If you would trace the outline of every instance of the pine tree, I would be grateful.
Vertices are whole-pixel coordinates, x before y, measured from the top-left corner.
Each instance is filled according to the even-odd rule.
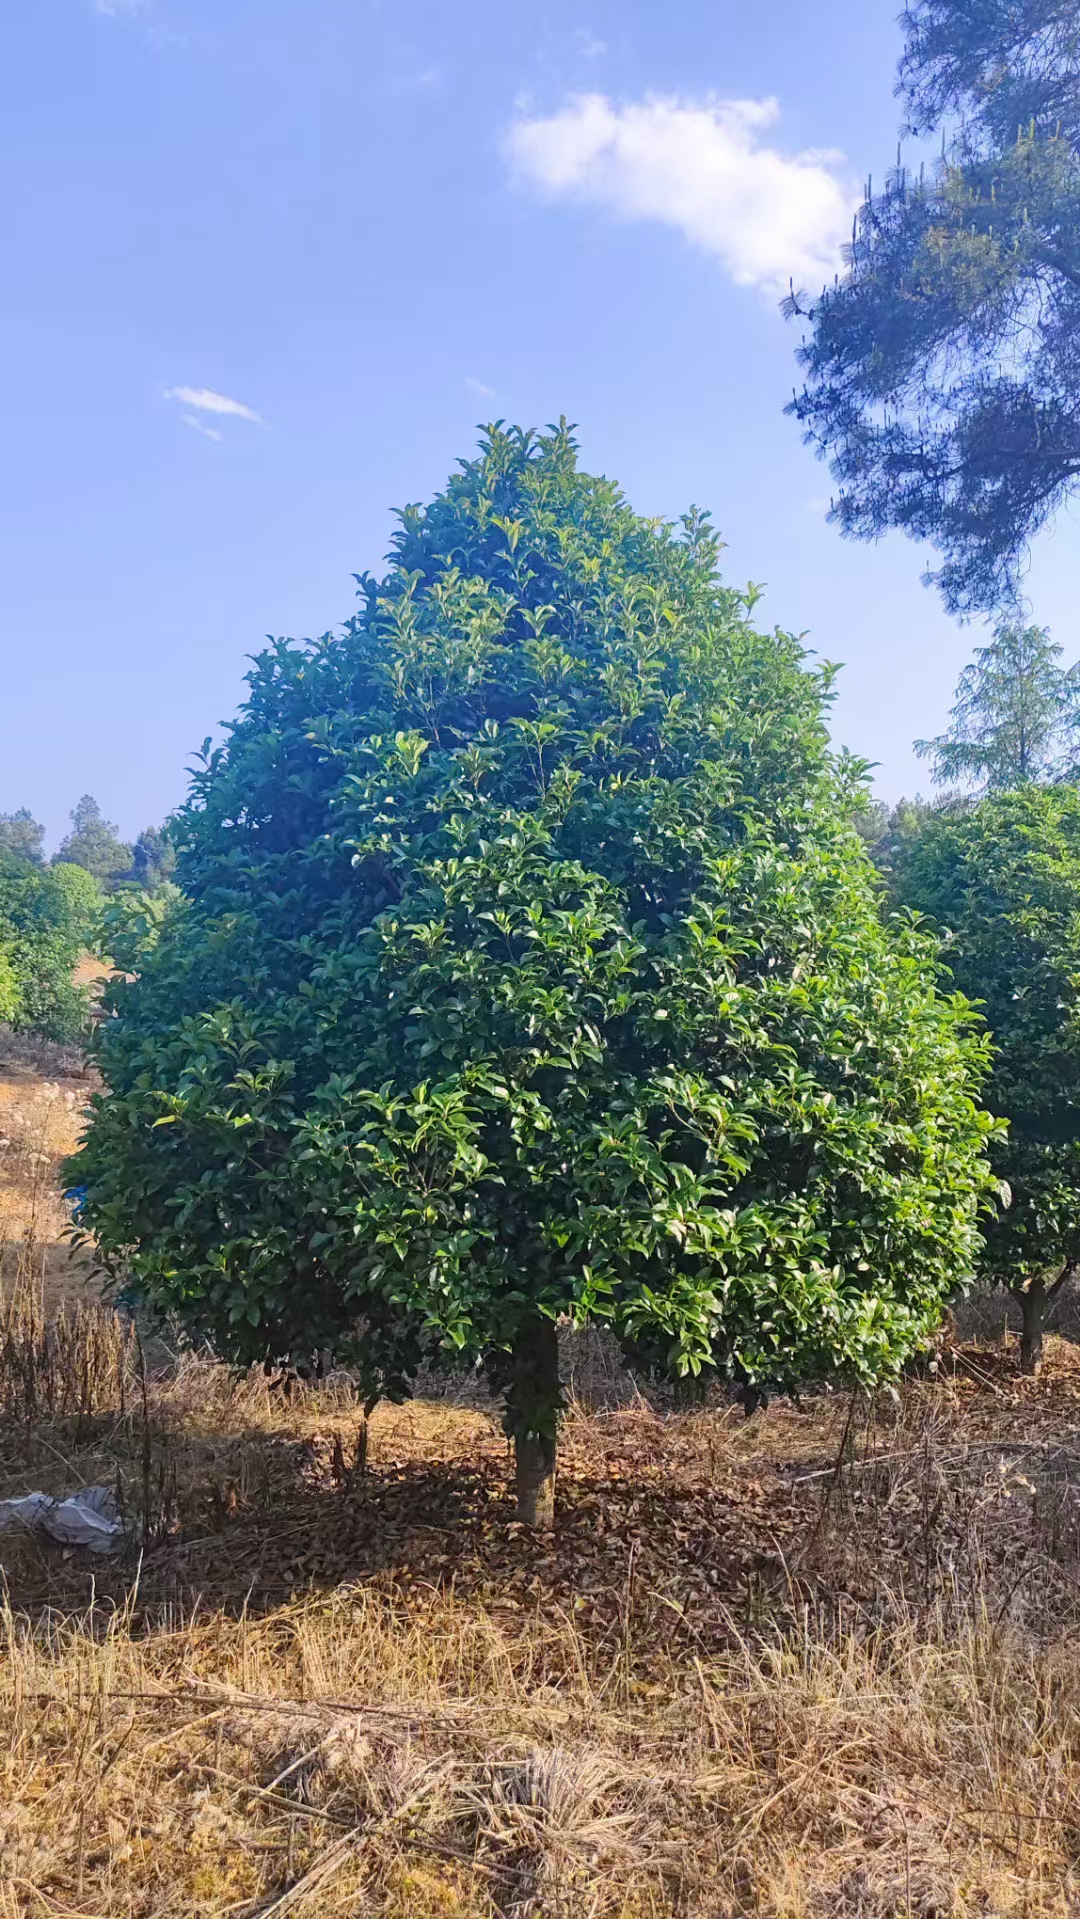
[[[1001,626],[990,645],[976,649],[974,661],[965,670],[958,685],[949,728],[936,739],[915,741],[915,752],[931,761],[932,777],[937,785],[972,787],[984,793],[1002,791],[1035,782],[1073,777],[1080,731],[1080,668],[1061,669],[1061,647],[1051,642],[1048,631],[1034,626]]]
[[[176,867],[176,852],[166,832],[149,826],[141,832],[135,842],[133,850],[132,877],[146,890],[155,891],[171,879]]]
[[[131,871],[133,857],[132,848],[118,839],[116,826],[105,819],[98,802],[88,793],[81,798],[71,815],[72,829],[60,846],[55,859],[60,862],[81,866],[105,887],[116,883]]]
[[[998,609],[1013,601],[1029,541],[1074,491],[1080,478],[1080,18],[1071,0],[919,0],[903,18],[908,38],[900,79],[913,131],[946,130],[941,163],[913,177],[900,162],[876,194],[870,186],[855,225],[847,273],[808,304],[794,293],[787,309],[809,319],[809,336],[799,353],[808,380],[789,406],[840,482],[831,515],[845,533],[873,539],[895,526],[938,547],[944,560],[935,577],[950,608],[963,612]]]

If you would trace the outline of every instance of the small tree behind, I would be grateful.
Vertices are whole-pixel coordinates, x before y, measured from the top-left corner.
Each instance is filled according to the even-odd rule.
[[[894,882],[899,899],[929,915],[948,936],[949,967],[960,990],[982,1002],[994,1047],[992,1071],[983,1096],[993,1113],[1009,1122],[1008,1135],[993,1142],[992,1162],[1006,1201],[987,1226],[978,1265],[983,1277],[1010,1287],[1022,1310],[1022,1369],[1033,1373],[1040,1363],[1047,1306],[1080,1262],[1080,897],[1080,795],[1074,787],[1028,787],[961,810],[950,809],[930,815],[901,850]]]
[[[149,826],[140,833],[134,844],[131,870],[133,879],[145,890],[153,892],[171,880],[176,868],[176,851],[166,832]]]
[[[58,862],[81,866],[106,889],[115,884],[132,870],[133,848],[119,840],[116,827],[105,819],[96,800],[88,794],[81,798],[71,815],[72,829],[62,843],[56,856]]]
[[[918,794],[912,799],[903,798],[891,805],[881,800],[869,802],[858,816],[855,824],[877,870],[889,885],[905,844],[919,833],[926,818],[935,811],[938,803],[924,799]]]
[[[972,1102],[984,1053],[962,1005],[937,993],[934,946],[917,933],[883,926],[872,873],[852,823],[864,769],[830,757],[824,719],[832,678],[791,637],[754,629],[751,598],[719,583],[715,535],[697,512],[676,528],[637,519],[611,483],[580,473],[568,428],[540,436],[499,427],[430,507],[405,509],[388,577],[362,581],[362,608],[341,639],[273,647],[256,662],[245,712],[207,762],[174,828],[183,898],[135,926],[116,963],[138,977],[110,989],[99,1058],[107,1084],[74,1171],[103,1257],[224,1349],[245,1360],[303,1359],[330,1345],[362,1367],[370,1390],[402,1390],[424,1342],[485,1359],[515,1442],[521,1516],[546,1522],[553,1498],[560,1320],[605,1322],[681,1376],[710,1368],[758,1384],[834,1374],[870,1381],[892,1373],[929,1331],[973,1257],[988,1122]]]
[[[22,1030],[33,1030],[60,1040],[79,1038],[85,1031],[88,1006],[88,993],[74,984],[73,973],[79,957],[94,936],[102,901],[99,886],[83,868],[63,864],[41,867],[0,850],[0,946],[6,957],[10,985],[0,1015]]]
[[[44,857],[45,826],[35,820],[28,808],[21,808],[11,814],[0,814],[0,851],[5,851],[36,864],[42,864]]]
[[[990,645],[976,649],[974,661],[961,676],[948,730],[936,739],[915,741],[916,753],[929,759],[935,784],[973,787],[984,792],[1007,791],[1036,780],[1074,776],[1080,726],[1080,668],[1061,669],[1061,647],[1052,643],[1045,628],[1001,626]]]

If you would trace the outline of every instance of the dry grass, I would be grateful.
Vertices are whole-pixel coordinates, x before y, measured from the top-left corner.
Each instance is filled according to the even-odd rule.
[[[1080,1354],[1056,1339],[1042,1380],[1020,1381],[1008,1340],[944,1347],[935,1370],[872,1403],[825,1396],[744,1418],[723,1401],[690,1413],[659,1410],[618,1375],[609,1354],[575,1346],[555,1541],[526,1538],[513,1523],[505,1440],[467,1381],[453,1395],[363,1417],[347,1378],[284,1394],[136,1331],[85,1289],[56,1289],[48,1179],[79,1105],[22,1083],[30,1144],[5,1164],[21,1210],[0,1311],[0,1495],[115,1485],[130,1526],[130,1548],[115,1561],[88,1560],[28,1535],[0,1535],[0,1919],[319,1919],[334,1913],[404,1919],[1063,1919],[1080,1906]]]
[[[0,1702],[5,1724],[0,1875],[12,1911],[153,1916],[268,1912],[492,1915],[503,1913],[858,1915],[1063,1915],[1074,1909],[1080,1809],[1076,1640],[1037,1653],[984,1615],[958,1631],[953,1621],[907,1621],[884,1633],[830,1642],[809,1619],[794,1636],[737,1641],[724,1659],[672,1660],[628,1691],[618,1652],[600,1662],[571,1624],[512,1635],[448,1593],[406,1604],[359,1587],[235,1621],[203,1614],[135,1633],[130,1610],[57,1621],[4,1620]]]
[[[63,1075],[45,1078],[35,1069],[37,1052],[49,1042],[19,1042],[8,1034],[0,1056],[0,1248],[16,1246],[28,1236],[38,1248],[54,1248],[51,1264],[59,1274],[67,1258],[58,1246],[68,1215],[59,1190],[58,1172],[61,1160],[77,1146],[89,1085],[76,1056],[53,1048],[67,1068]]]
[[[14,1078],[46,1080],[88,1080],[91,1074],[85,1046],[75,1040],[57,1041],[32,1032],[16,1032],[8,1026],[0,1025],[0,1076],[9,1079]],[[85,984],[100,973],[95,962],[86,962],[75,971],[75,984]]]

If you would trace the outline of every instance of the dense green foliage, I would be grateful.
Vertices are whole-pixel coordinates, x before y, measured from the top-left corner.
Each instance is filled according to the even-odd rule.
[[[7,852],[39,864],[44,860],[45,827],[35,820],[28,808],[21,808],[9,814],[0,814],[0,852]]]
[[[134,844],[130,877],[142,889],[153,892],[171,881],[176,868],[176,852],[165,830],[148,827],[140,833]]]
[[[555,1316],[604,1320],[681,1371],[716,1364],[735,1377],[777,1381],[838,1370],[867,1381],[892,1372],[924,1337],[973,1261],[988,1122],[972,1102],[985,1052],[963,1005],[938,993],[935,947],[913,928],[883,926],[872,872],[854,826],[863,769],[829,754],[824,721],[831,671],[810,665],[796,639],[754,629],[751,598],[717,582],[715,539],[699,513],[675,529],[635,517],[612,484],[582,474],[564,426],[542,438],[499,427],[430,507],[404,510],[387,578],[361,581],[362,607],[341,638],[273,646],[256,661],[246,706],[174,824],[183,900],[143,912],[113,953],[138,979],[112,986],[98,1052],[107,1084],[72,1172],[104,1257],[148,1296],[242,1359],[298,1359],[329,1345],[365,1364],[372,1386],[400,1383],[424,1339],[493,1358],[516,1351],[509,1420],[517,1434],[550,1428],[556,1405],[528,1362]]]
[[[133,863],[133,849],[118,839],[116,827],[105,819],[97,802],[91,795],[83,795],[71,815],[72,829],[61,844],[57,857],[60,862],[81,866],[107,889],[131,874]]]
[[[919,833],[926,818],[937,809],[938,803],[916,796],[912,800],[903,797],[892,806],[881,800],[869,802],[860,812],[856,825],[876,869],[889,886],[898,861],[902,859],[907,842]]]
[[[976,648],[974,661],[961,676],[948,730],[936,739],[915,741],[915,752],[930,759],[935,784],[979,787],[984,792],[1007,791],[1030,782],[1075,777],[1080,725],[1080,669],[1060,667],[1061,647],[1053,644],[1045,628],[1002,626],[987,647]]]
[[[19,990],[13,955],[6,940],[0,939],[0,1022],[5,1024],[14,1021],[17,1016],[19,1008]]]
[[[1009,1133],[992,1144],[993,1167],[1012,1197],[987,1226],[978,1264],[983,1276],[1026,1292],[1034,1279],[1046,1290],[1080,1260],[1080,1023],[1077,994],[1080,983],[1080,794],[1075,787],[1028,787],[967,808],[943,810],[926,818],[898,861],[895,882],[898,898],[932,916],[950,934],[947,955],[958,988],[982,1002],[994,1045],[993,1067],[984,1096],[991,1111],[1009,1121]]]
[[[905,17],[908,39],[901,77],[913,126],[921,132],[950,127],[940,164],[914,178],[899,166],[858,215],[847,274],[806,308],[811,330],[800,354],[808,381],[790,407],[832,466],[841,488],[832,515],[846,532],[871,538],[894,526],[937,545],[945,559],[937,577],[949,606],[964,611],[995,608],[1012,597],[1029,540],[1072,492],[1080,469],[1080,18],[1070,0],[918,0]]]
[[[101,905],[100,890],[91,876],[78,866],[61,864],[45,867],[0,851],[0,1017],[21,1029],[32,1029],[57,1039],[74,1039],[86,1029],[87,993],[73,984],[72,972],[83,950],[93,938]]]

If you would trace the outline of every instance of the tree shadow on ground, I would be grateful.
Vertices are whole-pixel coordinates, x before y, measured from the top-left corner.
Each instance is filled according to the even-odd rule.
[[[1057,1341],[1044,1379],[1022,1383],[997,1353],[974,1347],[955,1354],[944,1375],[907,1385],[899,1402],[859,1403],[838,1395],[798,1410],[778,1405],[746,1422],[729,1407],[663,1417],[645,1406],[566,1421],[554,1534],[531,1534],[515,1523],[509,1450],[492,1417],[472,1406],[422,1403],[376,1413],[365,1458],[358,1409],[338,1397],[309,1395],[297,1409],[264,1400],[258,1420],[250,1398],[206,1390],[203,1403],[151,1405],[149,1427],[137,1418],[56,1423],[3,1446],[0,1495],[39,1486],[56,1493],[81,1483],[121,1483],[132,1535],[126,1552],[104,1560],[4,1534],[0,1559],[10,1605],[33,1618],[125,1604],[150,1617],[205,1607],[234,1617],[356,1584],[408,1600],[439,1592],[484,1609],[504,1625],[549,1617],[601,1639],[643,1629],[709,1652],[741,1631],[789,1622],[808,1607],[869,1630],[897,1605],[953,1603],[987,1589],[996,1604],[1031,1603],[1036,1589],[1056,1608],[1080,1551],[1080,1355]]]
[[[749,1593],[785,1581],[782,1539],[793,1545],[809,1513],[777,1479],[736,1472],[692,1480],[669,1477],[653,1440],[651,1459],[583,1460],[567,1459],[560,1477],[557,1526],[554,1534],[531,1534],[515,1522],[512,1478],[501,1441],[481,1436],[466,1459],[388,1458],[362,1468],[339,1434],[294,1439],[256,1431],[236,1436],[231,1455],[185,1481],[173,1475],[168,1439],[158,1444],[149,1471],[154,1508],[150,1537],[115,1558],[93,1562],[32,1538],[3,1546],[10,1604],[34,1617],[94,1604],[106,1608],[134,1602],[146,1614],[203,1607],[234,1615],[273,1608],[300,1596],[359,1583],[402,1598],[442,1589],[465,1604],[480,1603],[504,1624],[545,1613],[604,1636],[645,1612],[674,1631],[712,1643],[732,1607],[744,1616]]]

